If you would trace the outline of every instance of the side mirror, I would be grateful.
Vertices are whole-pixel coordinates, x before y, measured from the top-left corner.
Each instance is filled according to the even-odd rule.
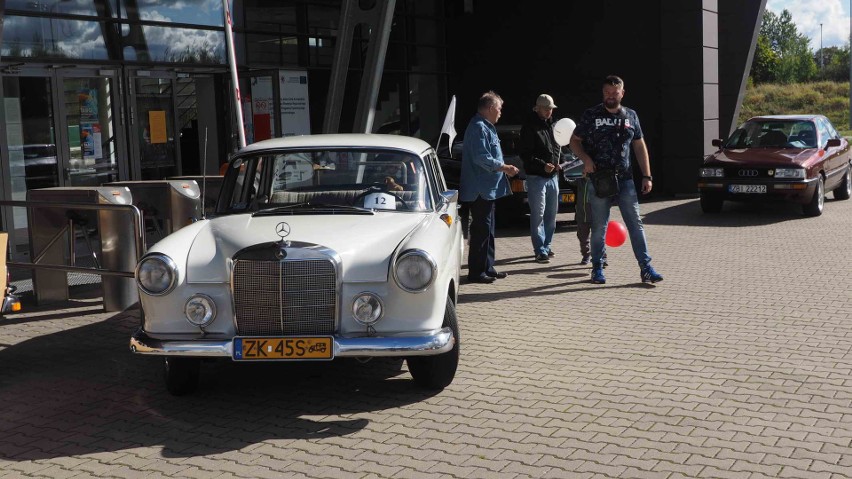
[[[723,143],[721,139],[713,139],[711,142],[712,146],[714,146],[720,148],[722,147]]]
[[[826,148],[837,147],[841,146],[841,140],[836,138],[832,138],[828,140],[826,144]]]
[[[458,201],[459,194],[458,190],[447,190],[443,192],[442,191],[441,196],[442,202],[449,204]]]

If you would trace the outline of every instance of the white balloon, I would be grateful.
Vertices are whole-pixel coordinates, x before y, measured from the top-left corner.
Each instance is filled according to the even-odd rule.
[[[553,126],[554,136],[556,141],[560,146],[564,146],[569,143],[574,130],[576,126],[575,122],[569,118],[564,118],[557,121]]]

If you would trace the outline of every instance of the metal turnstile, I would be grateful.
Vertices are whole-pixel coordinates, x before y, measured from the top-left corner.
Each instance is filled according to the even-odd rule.
[[[208,215],[214,213],[223,182],[224,176],[199,176],[178,176],[167,178],[170,180],[182,180],[186,181],[193,180],[198,184],[200,188],[204,185],[203,197],[203,212]]]
[[[75,266],[78,258],[77,251],[78,238],[83,240],[98,269],[114,271],[133,271],[138,259],[137,242],[138,226],[133,223],[138,220],[131,209],[75,209],[73,204],[92,205],[132,205],[130,189],[118,187],[57,187],[31,190],[26,193],[28,202],[48,202],[69,204],[67,207],[34,207],[28,208],[30,250],[33,263],[39,264]],[[138,293],[134,278],[103,275],[102,280],[104,311],[121,311],[138,302]],[[68,271],[33,269],[33,286],[38,303],[69,300]]]
[[[132,195],[133,205],[141,210],[146,231],[146,243],[150,245],[179,229],[201,218],[201,194],[197,183],[192,180],[153,180],[149,181],[127,181],[107,183],[103,186],[127,187]]]

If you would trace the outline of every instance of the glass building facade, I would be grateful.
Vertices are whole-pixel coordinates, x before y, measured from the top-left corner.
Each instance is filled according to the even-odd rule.
[[[28,189],[56,186],[96,186],[112,181],[161,179],[182,175],[214,174],[238,144],[225,37],[223,6],[221,0],[152,1],[144,0],[7,0],[3,14],[0,74],[3,101],[0,107],[0,174],[3,200],[24,200]],[[243,112],[248,142],[289,135],[321,133],[341,20],[342,0],[235,0],[231,5]],[[437,136],[448,103],[443,1],[397,0],[382,78],[381,82],[372,131],[418,136],[432,143]],[[361,24],[354,33],[339,131],[351,131],[371,29]],[[12,247],[25,250],[26,215],[21,208],[5,208],[2,215],[3,229],[12,232]],[[360,8],[377,8],[377,0],[359,0]]]

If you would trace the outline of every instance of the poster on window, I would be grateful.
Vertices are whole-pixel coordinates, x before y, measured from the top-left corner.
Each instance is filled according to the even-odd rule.
[[[272,78],[268,76],[251,77],[251,89],[252,121],[254,128],[254,141],[259,141],[272,138],[274,135],[274,125],[272,121],[272,113],[274,101]]]
[[[80,105],[80,124],[95,123],[99,121],[98,114],[97,89],[83,88],[78,91],[78,97]]]
[[[279,72],[280,90],[280,110],[282,130],[282,137],[311,134],[308,83],[307,70],[281,70]]]
[[[101,131],[100,125],[98,123],[80,124],[81,146],[84,161],[85,160],[96,160],[102,158]]]
[[[149,120],[149,136],[151,144],[163,144],[167,143],[166,111],[162,110],[152,110],[148,112]]]

